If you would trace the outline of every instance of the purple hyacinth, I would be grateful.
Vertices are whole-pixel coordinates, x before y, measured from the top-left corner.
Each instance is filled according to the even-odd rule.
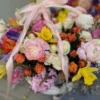
[[[9,30],[6,34],[7,37],[13,40],[17,41],[19,37],[20,34],[19,33],[12,30]]]
[[[52,69],[51,70],[50,68],[48,73],[45,71],[40,74],[39,74],[32,78],[32,89],[35,93],[39,92],[43,92],[49,89],[54,83],[57,76],[56,72]],[[45,76],[49,76],[48,77],[45,81],[42,80],[46,77]],[[40,86],[41,81],[43,81],[41,85]],[[47,74],[48,74],[49,75],[47,75]]]

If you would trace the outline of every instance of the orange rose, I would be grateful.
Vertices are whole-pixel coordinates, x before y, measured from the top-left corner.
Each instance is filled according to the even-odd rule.
[[[74,63],[76,62],[70,62],[69,65],[69,71],[72,73],[76,73],[78,68],[77,64]]]
[[[46,57],[45,56],[42,58],[38,59],[38,62],[42,62],[41,63],[45,61]]]
[[[14,56],[14,60],[19,64],[23,63],[25,60],[25,56],[22,54],[17,54]]]
[[[87,61],[83,60],[79,60],[78,65],[80,66],[78,67],[84,68],[82,67],[86,67],[87,63]]]
[[[81,29],[78,27],[74,27],[73,29],[74,33],[80,33]]]
[[[65,33],[60,33],[60,36],[62,40],[66,39],[67,38],[67,34]]]
[[[13,40],[9,39],[5,39],[4,41],[3,39],[3,52],[7,54],[8,53],[13,50],[14,46],[15,48],[16,42]]]
[[[73,42],[76,41],[77,37],[76,38],[76,34],[74,34],[68,33],[67,36],[69,42]]]
[[[36,73],[39,74],[44,71],[45,71],[45,67],[41,64],[37,64],[34,70],[35,70]]]
[[[78,55],[77,54],[76,50],[73,50],[70,54],[71,57],[74,58]]]

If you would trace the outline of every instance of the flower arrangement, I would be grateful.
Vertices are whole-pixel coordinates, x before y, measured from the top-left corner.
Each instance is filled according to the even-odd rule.
[[[25,78],[30,85],[33,92],[38,93],[48,93],[48,92],[52,87],[62,85],[61,91],[57,93],[60,94],[63,92],[67,92],[67,89],[64,89],[64,87],[68,88],[69,91],[72,86],[71,92],[74,88],[77,88],[73,86],[76,84],[80,84],[80,83],[84,86],[88,87],[92,87],[98,80],[100,80],[98,76],[100,75],[100,66],[95,66],[100,64],[100,37],[99,32],[100,34],[100,29],[99,24],[94,24],[99,22],[98,20],[94,20],[92,16],[87,14],[82,13],[81,15],[72,16],[76,13],[71,14],[73,13],[68,9],[59,9],[55,13],[48,11],[50,16],[49,16],[52,23],[53,23],[59,34],[58,34],[61,40],[61,44],[63,48],[59,47],[59,43],[49,25],[47,25],[44,18],[42,14],[39,15],[36,20],[32,20],[24,39],[21,44],[19,50],[14,56],[13,58],[14,62],[14,67],[11,80],[12,84],[14,84],[17,82],[23,81]],[[8,55],[12,52],[19,42],[19,40],[18,40],[22,34],[24,27],[23,25],[18,25],[19,21],[18,19],[16,20],[12,18],[10,18],[9,23],[9,28],[2,27],[2,23],[0,26],[1,32],[5,33],[1,35],[0,48],[1,52],[0,53],[1,59],[5,58],[7,59],[10,57],[6,55]],[[64,72],[62,70],[62,63],[61,59],[59,55],[59,48],[64,50],[63,51],[63,59],[66,66],[65,68],[66,72],[68,67],[68,76],[66,76]],[[68,77],[68,83],[66,83],[66,77]],[[64,85],[65,83],[69,85]],[[2,65],[0,68],[1,73],[1,69]],[[72,84],[71,86],[68,84]]]

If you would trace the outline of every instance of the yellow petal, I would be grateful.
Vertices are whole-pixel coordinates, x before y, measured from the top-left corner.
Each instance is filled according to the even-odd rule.
[[[45,33],[46,29],[47,29],[46,26],[44,26],[41,31],[41,33]]]
[[[84,84],[88,85],[92,85],[93,83],[97,78],[93,73],[90,73],[87,78],[85,76],[84,79]]]
[[[41,33],[37,32],[34,33],[39,37],[41,37]]]
[[[6,74],[6,69],[5,65],[0,65],[0,79],[4,77]]]
[[[79,69],[78,73],[72,78],[72,82],[79,80],[82,76],[81,73],[81,69]]]
[[[52,43],[56,43],[56,40],[53,38],[51,38],[48,42]]]

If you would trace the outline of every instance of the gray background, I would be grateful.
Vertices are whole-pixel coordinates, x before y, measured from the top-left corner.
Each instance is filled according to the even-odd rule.
[[[6,22],[10,16],[14,16],[15,9],[18,8],[19,8],[23,6],[29,2],[29,0],[0,0],[0,18],[3,18]],[[23,86],[18,87],[14,90],[12,90],[11,95],[12,100],[22,100],[22,98],[27,92],[27,87],[22,85]],[[76,98],[73,100],[100,100],[100,97],[98,96],[93,95],[91,96],[83,96],[77,93],[76,93],[72,95]],[[28,100],[52,100],[52,97],[50,96],[40,95],[42,94],[36,94],[30,93],[30,96]],[[6,82],[7,84],[6,80],[2,79],[1,81],[0,79],[0,100],[4,100],[5,99],[1,97],[5,94],[6,86]],[[65,98],[62,98],[62,100],[68,100],[67,96],[63,97]]]

